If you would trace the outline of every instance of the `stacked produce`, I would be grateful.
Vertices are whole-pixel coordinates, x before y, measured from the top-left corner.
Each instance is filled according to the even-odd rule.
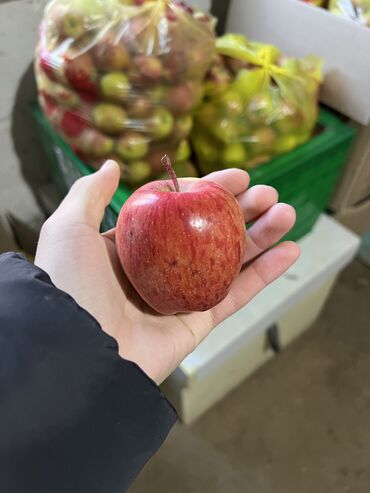
[[[358,22],[366,26],[370,27],[370,0],[329,0],[329,9],[335,14]]]
[[[318,91],[321,80],[321,61],[315,57],[310,56],[300,59],[283,57],[277,47],[249,41],[243,35],[227,34],[216,41],[217,52],[207,76],[204,101],[197,111],[192,136],[192,141],[202,174],[232,166],[249,169],[269,161],[273,156],[290,151],[310,138],[317,119],[318,107]]]
[[[162,173],[160,158],[166,153],[172,158],[179,176],[196,174],[195,169],[189,161],[190,149],[188,138],[193,125],[193,112],[203,98],[203,80],[215,51],[214,19],[190,8],[184,2],[172,0],[55,0],[48,4],[39,33],[35,65],[41,107],[54,128],[83,160],[97,168],[106,158],[114,158],[120,163],[123,181],[134,187]]]
[[[322,7],[324,5],[324,1],[326,0],[301,0],[304,2],[318,7]]]

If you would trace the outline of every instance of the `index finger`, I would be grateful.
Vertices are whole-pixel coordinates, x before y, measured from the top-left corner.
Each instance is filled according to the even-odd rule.
[[[214,172],[202,178],[204,180],[212,181],[222,186],[236,196],[245,191],[248,187],[250,182],[250,178],[248,173],[240,169],[233,168]]]

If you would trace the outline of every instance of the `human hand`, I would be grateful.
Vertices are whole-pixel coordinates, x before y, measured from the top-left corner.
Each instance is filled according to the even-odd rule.
[[[294,242],[285,242],[273,247],[292,227],[295,221],[295,211],[290,205],[277,203],[278,195],[273,188],[260,185],[249,188],[249,175],[241,170],[231,169],[210,174],[206,178],[223,186],[235,195],[242,209],[247,223],[256,221],[247,233],[247,245],[244,269],[233,283],[229,294],[221,303],[209,311],[165,316],[153,313],[135,292],[123,272],[116,251],[114,230],[102,235],[98,231],[105,210],[119,184],[119,166],[111,160],[99,171],[77,181],[58,209],[44,224],[40,236],[35,263],[47,272],[56,286],[69,294],[100,323],[102,329],[117,341],[120,356],[136,363],[150,377],[159,384],[177,367],[218,324],[241,308],[269,284],[283,274],[299,258],[299,248]]]

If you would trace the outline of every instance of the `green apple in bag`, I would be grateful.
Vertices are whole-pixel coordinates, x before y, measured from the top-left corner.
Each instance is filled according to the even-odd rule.
[[[246,146],[241,143],[231,144],[226,146],[223,150],[221,156],[221,161],[224,166],[231,166],[229,167],[238,166],[242,166],[240,167],[246,166],[248,157],[247,154]]]

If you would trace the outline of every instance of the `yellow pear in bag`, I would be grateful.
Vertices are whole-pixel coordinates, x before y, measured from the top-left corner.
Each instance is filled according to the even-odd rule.
[[[287,152],[309,139],[317,119],[318,107],[318,91],[322,78],[321,71],[322,61],[312,55],[301,59],[283,57],[278,48],[274,46],[250,41],[242,35],[228,34],[216,40],[217,54],[208,73],[206,84],[213,84],[213,90],[207,92],[203,103],[196,112],[194,129],[191,138],[201,169],[203,173],[232,166],[248,169],[262,164],[278,154]],[[223,73],[222,79],[214,76]]]

